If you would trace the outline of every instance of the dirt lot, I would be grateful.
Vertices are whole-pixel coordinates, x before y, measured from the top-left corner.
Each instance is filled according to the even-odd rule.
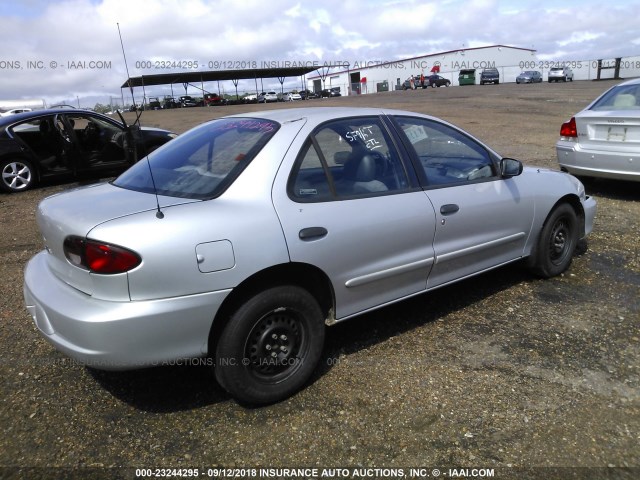
[[[493,478],[640,478],[640,190],[638,184],[598,181],[587,189],[597,198],[599,211],[586,253],[578,254],[567,274],[547,281],[535,279],[518,266],[511,266],[329,328],[322,364],[306,389],[287,401],[266,408],[246,409],[233,402],[215,383],[208,367],[184,365],[121,373],[96,372],[72,363],[40,337],[23,305],[22,274],[26,261],[43,247],[33,217],[38,200],[76,184],[48,186],[18,195],[0,195],[0,434],[0,478],[61,477],[70,472],[45,467],[97,467],[80,475],[133,478],[133,470],[102,470],[107,467],[198,468],[202,477],[208,467],[348,467],[353,478],[360,468],[403,468],[408,479],[410,467],[441,468],[443,477],[457,476],[450,468],[495,468]],[[561,123],[613,83],[587,81],[562,84],[471,86],[397,92],[301,102],[292,106],[373,106],[399,108],[433,114],[461,126],[502,153],[532,164],[556,168],[554,146]],[[225,114],[265,109],[264,105],[251,105],[144,112],[141,123],[182,131],[205,120]],[[386,471],[364,470],[369,478],[383,478]],[[548,470],[543,467],[573,467],[568,470]]]

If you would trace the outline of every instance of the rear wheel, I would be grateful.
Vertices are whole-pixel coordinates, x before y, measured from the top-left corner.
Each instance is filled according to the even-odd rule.
[[[30,162],[25,160],[4,160],[0,162],[0,188],[7,192],[14,193],[27,190],[35,184],[35,174],[32,166]]]
[[[220,335],[216,350],[216,379],[238,401],[253,404],[268,404],[287,398],[301,388],[308,379],[318,363],[323,348],[325,329],[322,311],[314,297],[304,289],[294,286],[281,286],[265,290],[252,297],[234,313]]]
[[[566,270],[570,264],[578,241],[578,220],[574,210],[569,204],[561,204],[551,212],[544,225],[537,243],[532,265],[532,271],[539,276],[546,278],[558,275]]]

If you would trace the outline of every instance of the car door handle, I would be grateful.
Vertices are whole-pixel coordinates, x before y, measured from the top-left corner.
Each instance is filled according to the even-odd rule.
[[[446,205],[442,205],[440,209],[440,213],[443,215],[449,215],[454,214],[459,211],[459,206],[456,204],[444,204]]]
[[[299,238],[304,241],[315,240],[323,237],[327,235],[328,231],[323,227],[309,227],[303,229],[299,231]]]

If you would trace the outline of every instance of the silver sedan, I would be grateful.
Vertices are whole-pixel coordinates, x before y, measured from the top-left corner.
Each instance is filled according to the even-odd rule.
[[[516,77],[516,84],[525,83],[538,83],[542,82],[542,74],[538,71],[524,71]]]
[[[640,181],[640,78],[618,84],[604,93],[584,109],[561,126],[560,138],[556,145],[557,156],[561,169],[576,175],[587,177],[597,177],[623,180]]]
[[[224,117],[196,127],[137,163],[113,182],[62,193],[43,200],[37,209],[37,221],[46,245],[26,266],[24,289],[26,305],[42,335],[59,350],[97,369],[124,369],[158,365],[178,359],[208,357],[219,383],[240,402],[262,404],[284,399],[305,385],[321,357],[326,326],[512,262],[523,261],[537,276],[552,277],[569,268],[577,242],[591,232],[596,206],[577,179],[563,172],[527,167],[515,159],[504,158],[465,132],[437,118],[403,111],[341,108],[299,108]]]

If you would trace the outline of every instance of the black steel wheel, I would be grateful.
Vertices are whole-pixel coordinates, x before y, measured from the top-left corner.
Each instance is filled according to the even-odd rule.
[[[252,297],[233,314],[223,330],[217,343],[215,372],[218,381],[233,397],[242,402],[252,404],[268,404],[287,398],[301,388],[314,370],[320,357],[324,342],[324,321],[322,311],[313,296],[304,289],[293,286],[282,286],[265,290]]]
[[[533,272],[545,278],[558,275],[566,270],[571,263],[578,239],[578,220],[574,210],[569,204],[561,204],[551,212],[543,227],[537,244],[532,266]]]
[[[7,192],[14,193],[27,190],[35,184],[35,173],[30,162],[22,159],[9,160],[0,161],[0,188]]]

